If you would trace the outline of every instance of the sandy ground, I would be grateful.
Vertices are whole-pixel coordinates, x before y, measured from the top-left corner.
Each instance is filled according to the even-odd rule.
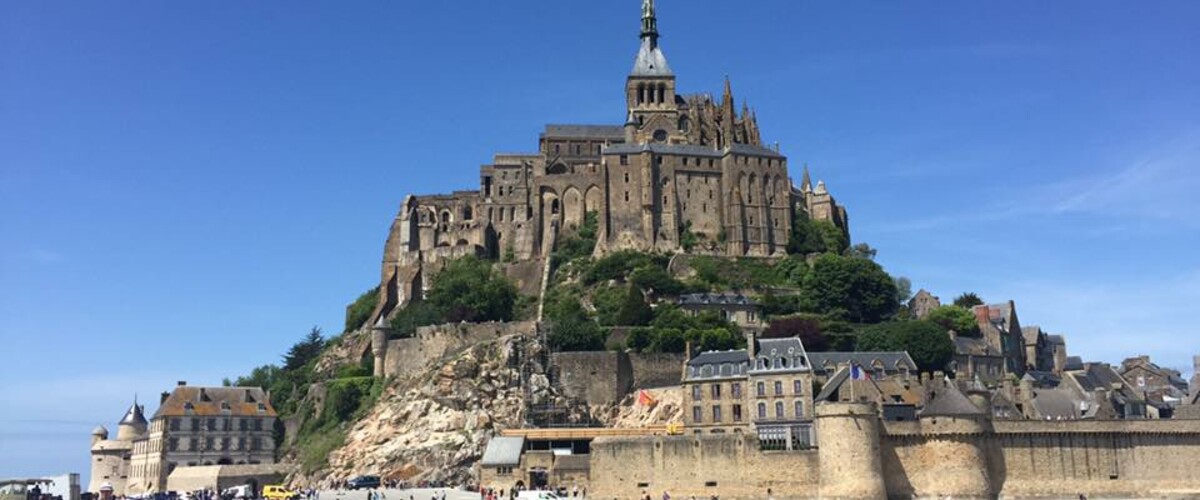
[[[436,495],[439,499],[444,491],[447,500],[479,500],[479,493],[464,491],[460,489],[444,488],[417,488],[415,489],[386,489],[374,490],[383,492],[383,500],[432,500]],[[366,500],[368,490],[320,490],[318,500]]]

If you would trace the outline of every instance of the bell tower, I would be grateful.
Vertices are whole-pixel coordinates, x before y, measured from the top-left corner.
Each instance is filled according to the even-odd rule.
[[[654,0],[643,0],[641,16],[641,41],[633,69],[627,79],[626,91],[629,123],[635,127],[634,143],[668,143],[679,134],[677,129],[678,115],[675,78],[658,43],[659,37]]]

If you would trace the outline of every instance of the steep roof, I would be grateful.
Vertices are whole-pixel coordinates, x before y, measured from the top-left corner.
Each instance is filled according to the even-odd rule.
[[[954,384],[936,380],[929,383],[926,394],[926,403],[920,415],[924,416],[973,416],[987,413],[969,400]]]
[[[177,386],[159,408],[154,417],[198,415],[199,416],[215,416],[227,414],[233,416],[278,416],[264,390],[258,387],[215,387]]]
[[[147,421],[144,415],[143,406],[138,404],[135,399],[135,401],[123,417],[119,422],[119,425],[139,425],[143,426],[147,424]]]
[[[491,439],[488,443],[485,449],[480,463],[484,466],[508,466],[519,465],[520,459],[524,444],[524,437],[518,436],[498,436]]]
[[[742,294],[734,292],[725,292],[721,293],[697,293],[681,295],[678,299],[679,305],[725,305],[748,306],[756,306],[757,304],[754,300]]]
[[[1069,391],[1062,389],[1034,389],[1031,402],[1038,418],[1055,420],[1064,419],[1076,419],[1080,417],[1079,402]]]
[[[586,138],[594,137],[610,139],[624,139],[624,126],[616,125],[565,124],[546,124],[544,132],[540,135],[547,137]]]
[[[699,354],[688,361],[688,366],[698,366],[708,364],[716,364],[749,362],[748,352],[743,349],[738,350],[716,351],[707,351]]]
[[[826,364],[831,364],[836,367],[848,364],[852,361],[869,370],[876,359],[882,362],[887,370],[895,370],[899,366],[913,372],[917,370],[915,363],[906,351],[896,352],[809,352],[808,357],[815,371],[823,371]]]

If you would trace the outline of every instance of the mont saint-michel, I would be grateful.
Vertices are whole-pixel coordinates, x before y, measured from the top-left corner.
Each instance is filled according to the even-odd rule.
[[[59,402],[16,419],[70,428],[71,452],[87,469],[61,475],[26,474],[0,483],[1,500],[217,499],[432,500],[922,498],[1200,498],[1200,348],[1147,316],[1193,302],[1195,287],[1168,240],[1150,238],[1149,224],[1081,229],[1081,209],[1127,213],[1141,208],[1156,173],[1170,171],[1182,187],[1193,181],[1176,164],[1192,144],[1112,174],[1028,187],[1024,165],[988,166],[988,174],[962,184],[905,184],[905,177],[969,176],[967,161],[914,174],[900,154],[886,170],[863,166],[879,158],[822,147],[844,133],[819,110],[858,82],[881,81],[864,99],[905,101],[905,76],[924,72],[922,60],[968,57],[998,66],[1058,57],[1070,44],[1016,43],[947,48],[881,47],[866,57],[853,51],[855,33],[893,28],[848,22],[845,52],[827,44],[758,56],[782,37],[760,6],[630,1],[536,8],[547,24],[585,30],[620,26],[622,35],[593,45],[592,59],[617,61],[599,100],[574,78],[582,62],[557,58],[557,46],[527,62],[525,6],[405,5],[406,27],[387,27],[391,6],[370,20],[352,6],[317,23],[266,25],[248,8],[244,31],[214,38],[164,23],[155,36],[194,40],[161,48],[187,72],[137,70],[152,83],[185,79],[215,85],[201,63],[279,49],[263,59],[321,70],[291,79],[296,89],[321,88],[334,105],[297,97],[268,66],[239,60],[237,81],[260,90],[242,101],[233,85],[216,85],[248,111],[221,123],[242,140],[274,145],[271,133],[244,134],[239,127],[310,105],[321,120],[269,119],[269,126],[306,153],[294,162],[296,179],[309,167],[345,166],[322,179],[376,205],[370,211],[316,198],[310,208],[280,194],[300,189],[298,180],[236,164],[236,175],[211,162],[222,187],[155,191],[170,204],[124,205],[128,187],[114,180],[92,198],[56,197],[79,218],[119,205],[118,218],[151,214],[189,231],[178,240],[142,220],[122,251],[154,250],[122,264],[104,260],[103,245],[86,244],[89,255],[35,254],[45,267],[117,269],[130,281],[91,298],[129,302],[105,307],[129,329],[152,324],[153,335],[130,339],[114,333],[76,364],[56,326],[86,314],[101,332],[111,326],[84,301],[54,298],[55,315],[27,304],[50,328],[21,336],[23,342],[55,338],[54,346],[13,344],[28,359],[67,353],[7,391]],[[464,127],[454,106],[470,101],[485,121],[507,79],[532,65],[561,73],[561,80],[528,73],[522,85],[555,104],[499,113],[530,128],[484,135],[463,131],[439,139],[445,128]],[[358,151],[393,112],[374,91],[345,92],[364,70],[382,88],[402,80],[401,107],[403,168],[373,173],[355,163],[383,161]],[[903,129],[882,140],[874,123],[862,122],[860,149],[945,150],[1004,139],[971,127],[970,138]],[[1177,269],[1153,289],[1122,288],[1112,301],[1091,278],[1125,264],[1147,274],[1163,262],[1115,251],[1130,236],[1145,236],[1144,250]],[[1016,96],[994,91],[971,113],[930,112],[949,123],[996,122],[1013,129],[1000,107],[1055,109],[1032,91]],[[270,166],[280,161],[247,142],[200,140],[204,147],[160,146],[147,135],[143,155],[170,148],[179,157],[235,153]],[[193,107],[154,127],[167,136],[191,138],[204,110]],[[1020,87],[998,69],[967,83],[947,69],[946,88]],[[506,54],[490,78],[462,78],[473,52]],[[319,155],[296,131],[342,128],[368,139],[331,138]],[[796,21],[790,36],[841,37],[815,14]],[[1155,198],[1155,221],[1188,219],[1168,189]],[[931,214],[922,199],[952,200],[963,191],[978,199],[954,213]],[[945,32],[907,34],[895,40],[936,40],[955,30],[988,29],[947,16]],[[189,95],[148,85],[122,94],[135,103]],[[822,82],[823,73],[886,64],[895,79],[869,73]],[[112,70],[95,72],[97,88],[121,69],[100,44],[82,43]],[[1086,277],[1059,283],[1047,268],[1087,261]],[[1063,132],[1046,128],[1066,157],[1091,158]],[[300,248],[305,240],[342,239],[322,260]],[[41,383],[39,377],[77,364],[84,372],[69,382]],[[981,239],[965,241],[926,228],[965,224]],[[223,205],[245,181],[255,196],[249,208]],[[318,307],[294,299],[310,287],[337,295]],[[116,146],[85,150],[96,160],[137,158]],[[91,285],[85,274],[48,288],[66,293]],[[1094,317],[1122,324],[1121,339],[1102,335]],[[18,431],[0,436],[0,449],[39,437]],[[199,204],[204,216],[179,218],[165,209]],[[308,326],[320,310],[336,311],[337,325]],[[287,349],[262,346],[279,329],[289,330]],[[75,248],[102,235],[67,229]],[[221,229],[244,224],[253,237],[223,238]],[[401,54],[355,67],[382,46]],[[834,105],[851,114],[871,105],[847,100]],[[818,7],[777,6],[782,18]],[[427,149],[455,160],[429,166]],[[969,263],[951,267],[946,252],[960,252]],[[338,114],[358,102],[363,121]],[[1111,138],[1127,129],[1098,119]],[[1046,172],[1071,170],[1047,156]],[[580,91],[569,100],[550,97],[570,87]],[[329,275],[354,281],[349,295]],[[82,170],[57,180],[66,191]],[[133,131],[144,117],[133,112],[125,119]],[[112,141],[131,132],[108,126]],[[899,101],[892,118],[912,111]],[[795,105],[803,93],[811,114]]]

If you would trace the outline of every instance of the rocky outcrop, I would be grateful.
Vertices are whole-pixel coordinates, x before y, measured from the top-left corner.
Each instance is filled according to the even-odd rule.
[[[424,367],[414,367],[409,377],[393,378],[382,396],[369,413],[349,429],[344,446],[330,455],[328,469],[307,480],[348,478],[362,473],[413,481],[444,481],[461,484],[474,481],[474,464],[480,457],[488,439],[501,429],[521,427],[531,408],[549,404],[564,411],[568,420],[588,421],[587,408],[573,404],[552,386],[543,365],[545,354],[536,337],[510,335],[472,345],[433,361]]]

